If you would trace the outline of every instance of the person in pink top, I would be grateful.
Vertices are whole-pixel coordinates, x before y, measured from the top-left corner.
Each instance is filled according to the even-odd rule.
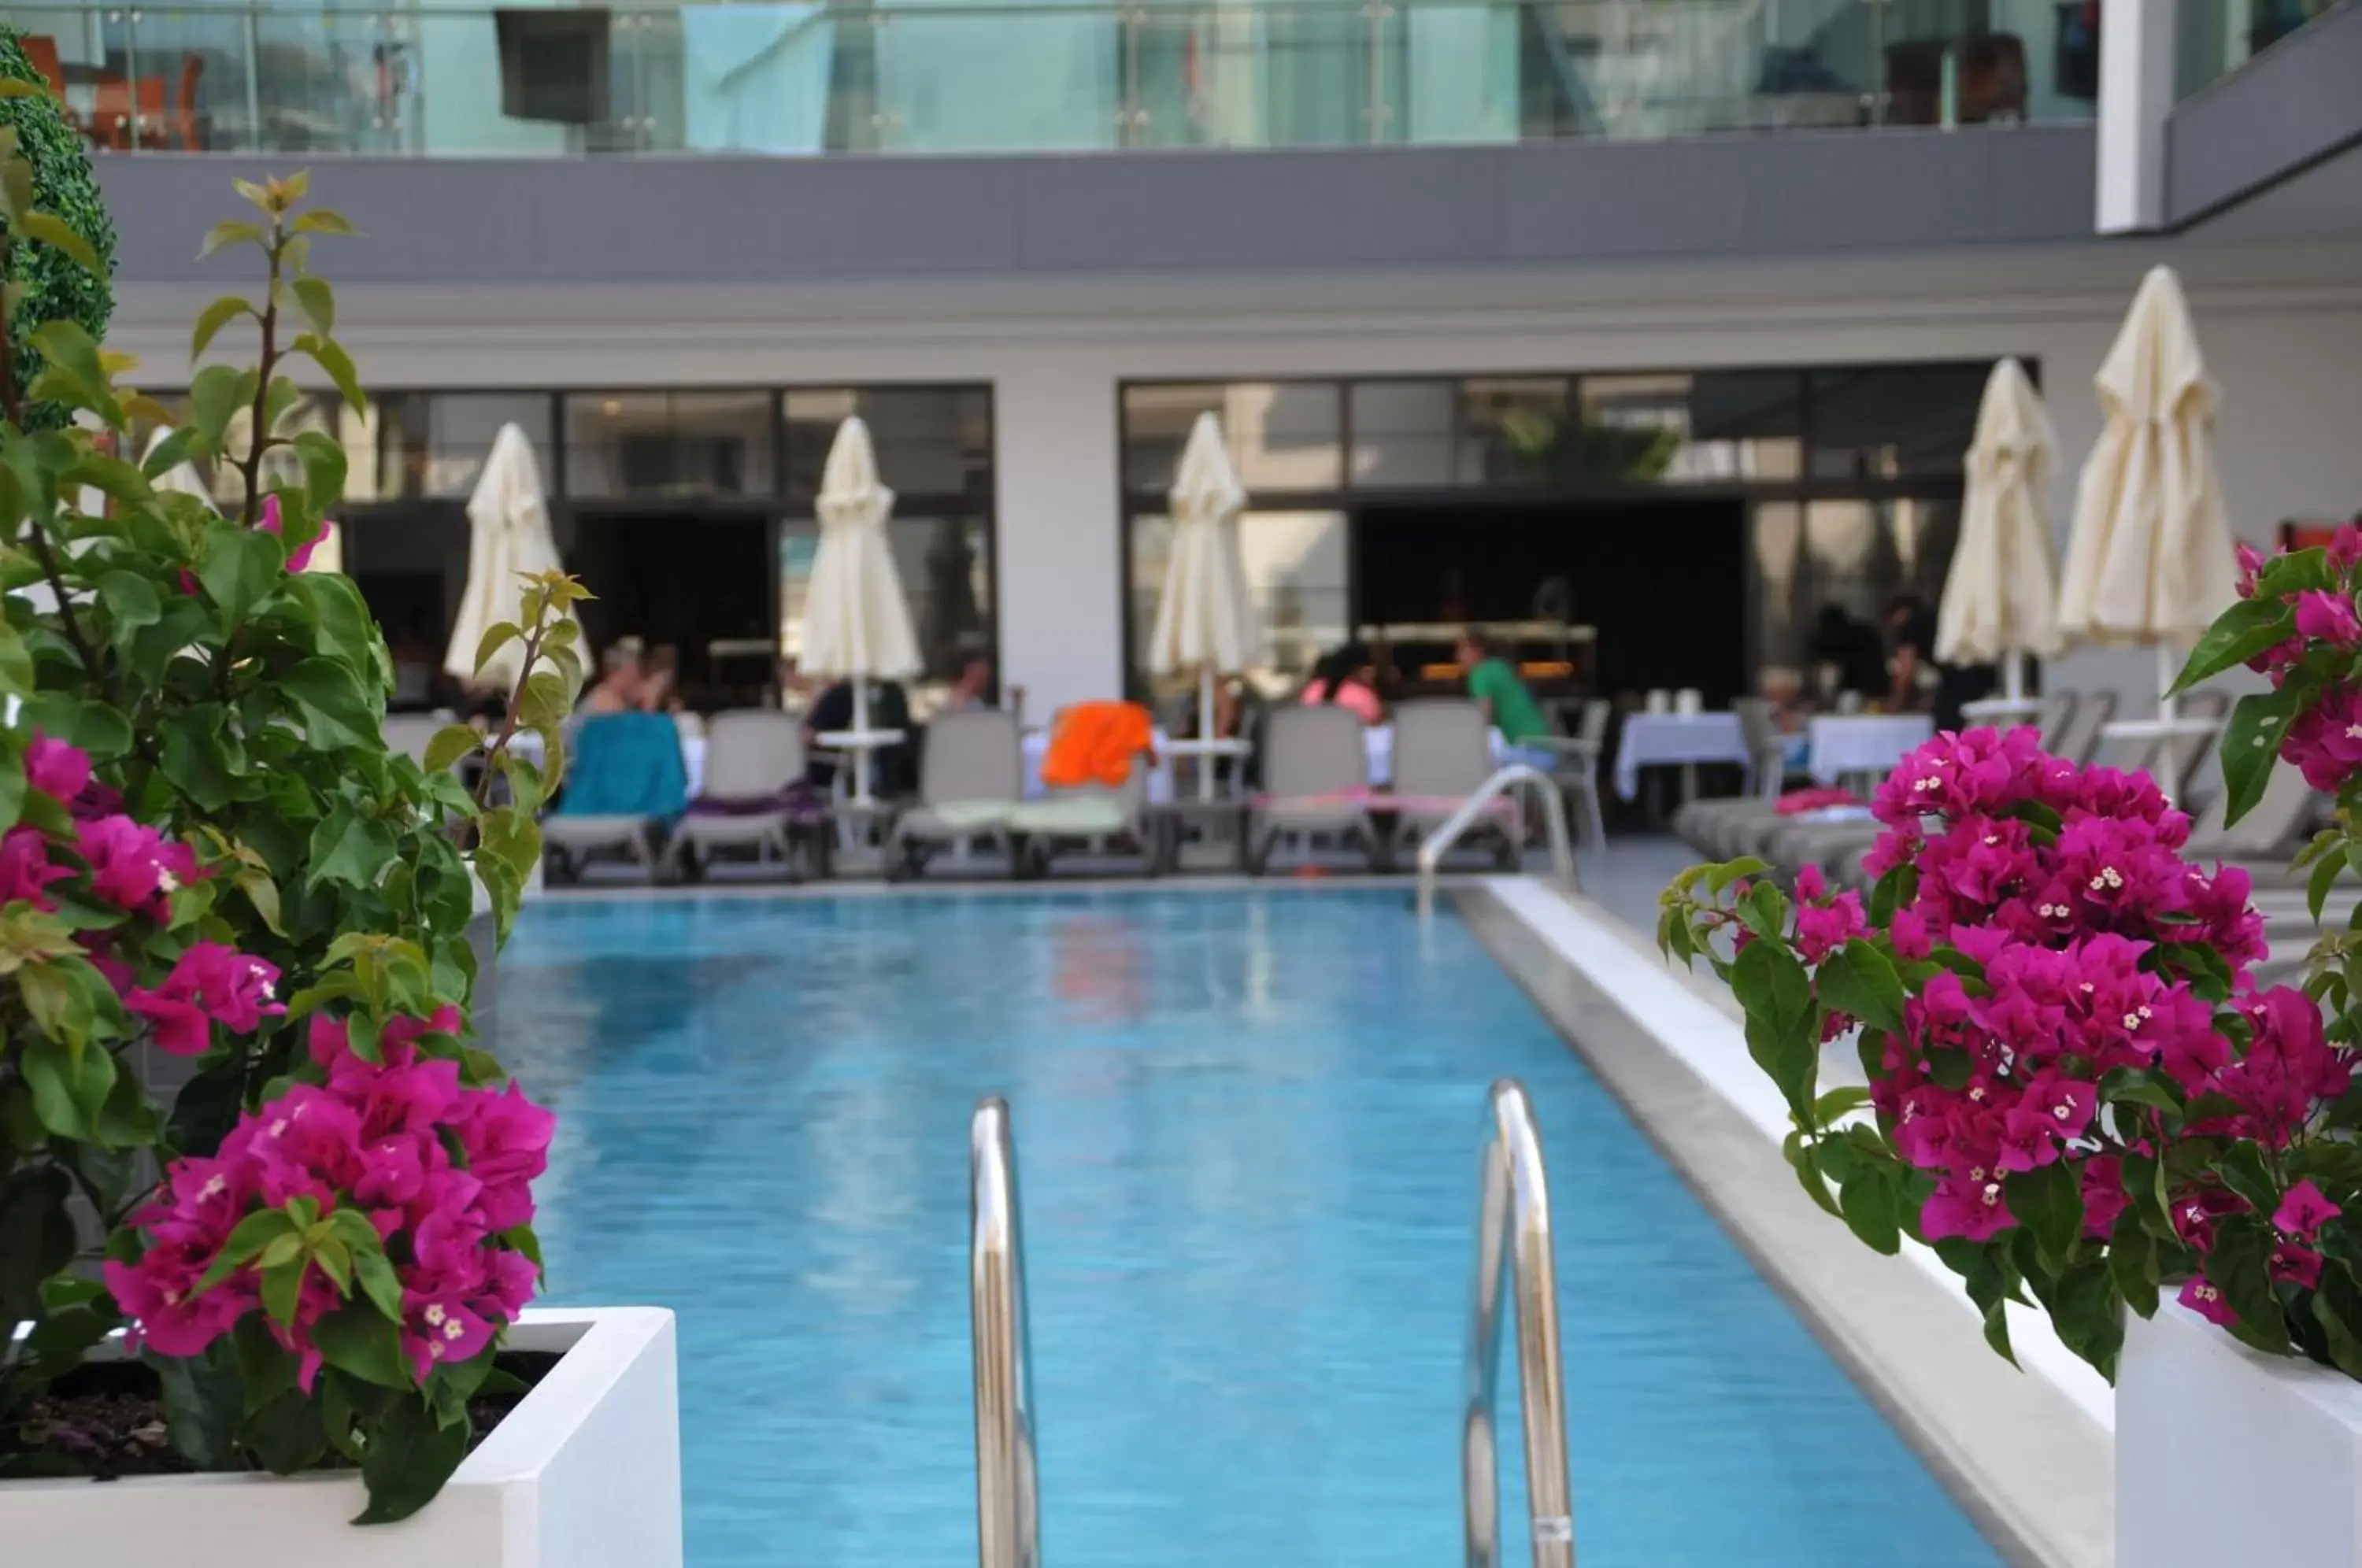
[[[1367,647],[1358,643],[1349,643],[1322,660],[1302,691],[1301,701],[1308,706],[1331,704],[1348,709],[1367,726],[1384,722],[1384,705],[1376,691],[1374,662]]]

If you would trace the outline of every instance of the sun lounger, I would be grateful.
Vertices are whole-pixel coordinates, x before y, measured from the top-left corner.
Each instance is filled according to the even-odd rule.
[[[637,865],[651,880],[663,869],[659,850],[667,826],[686,809],[686,772],[677,727],[667,715],[626,712],[590,715],[577,728],[561,800],[542,823],[546,868],[555,880],[575,880],[590,859],[608,855],[619,856]]]
[[[1390,849],[1411,848],[1449,820],[1487,783],[1493,773],[1488,723],[1480,705],[1463,699],[1429,699],[1401,702],[1394,711],[1393,785],[1385,802],[1396,813]],[[1480,847],[1488,844],[1503,869],[1515,869],[1522,857],[1522,817],[1515,798],[1499,796],[1460,842]]]
[[[1253,806],[1247,856],[1248,867],[1258,874],[1267,867],[1272,851],[1282,838],[1292,838],[1303,854],[1319,838],[1350,839],[1358,845],[1374,869],[1385,865],[1385,853],[1371,821],[1372,800],[1361,721],[1345,709],[1324,705],[1275,709],[1267,715],[1263,742],[1263,777],[1266,791]]]
[[[1144,875],[1157,876],[1164,867],[1160,836],[1149,815],[1145,794],[1150,758],[1144,752],[1135,756],[1123,784],[1112,786],[1094,782],[1054,790],[1044,799],[1021,802],[1009,815],[1010,829],[1021,845],[1021,858],[1029,870],[1046,876],[1061,856],[1076,850],[1097,857],[1111,854],[1137,855]]]
[[[825,804],[805,782],[806,760],[800,720],[774,710],[746,710],[716,714],[706,728],[707,748],[703,792],[676,827],[666,855],[668,867],[701,870],[721,852],[751,851],[758,866],[774,860],[793,872],[798,827],[813,828],[826,822]]]
[[[1016,715],[996,708],[937,713],[924,727],[921,749],[920,802],[896,815],[887,843],[887,869],[889,879],[922,873],[932,859],[947,850],[966,859],[990,844],[1009,857],[1009,872],[1015,874],[1017,842],[1010,821],[1022,796],[1022,741]]]

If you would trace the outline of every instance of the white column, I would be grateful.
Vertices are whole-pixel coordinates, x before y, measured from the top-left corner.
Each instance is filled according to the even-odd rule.
[[[2165,125],[2175,98],[2178,0],[2103,0],[2102,13],[2100,92],[2097,113],[2096,227],[2103,235],[2150,230],[2163,225],[2165,187]]]
[[[1045,724],[1056,708],[1079,700],[1120,698],[1122,689],[1117,392],[1113,375],[1096,364],[1057,355],[1014,364],[995,379],[999,622],[1002,683],[1024,688],[1027,722]]]

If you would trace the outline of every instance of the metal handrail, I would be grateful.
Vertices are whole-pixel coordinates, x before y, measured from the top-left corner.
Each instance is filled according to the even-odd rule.
[[[1422,917],[1431,912],[1435,880],[1441,860],[1491,802],[1513,788],[1524,784],[1540,799],[1549,839],[1554,874],[1570,890],[1580,885],[1563,802],[1555,781],[1545,772],[1525,762],[1509,762],[1499,768],[1441,824],[1421,843],[1417,853],[1418,908]]]
[[[994,1095],[978,1102],[971,1130],[971,1290],[980,1568],[1038,1568],[1040,1561],[1039,1501],[1018,1189],[1009,1110],[1003,1099]]]
[[[1539,1132],[1524,1087],[1514,1079],[1493,1084],[1482,1160],[1477,1269],[1465,1372],[1467,1399],[1462,1433],[1464,1541],[1466,1568],[1499,1568],[1501,1557],[1495,1401],[1505,1299],[1514,1287],[1518,1327],[1518,1354],[1534,1568],[1573,1568],[1575,1562],[1550,1203]]]

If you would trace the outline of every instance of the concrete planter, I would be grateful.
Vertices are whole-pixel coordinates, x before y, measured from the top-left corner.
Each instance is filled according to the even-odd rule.
[[[2116,1561],[2132,1568],[2222,1568],[2225,1563],[2283,1564],[2295,1568],[2362,1568],[2362,1383],[2310,1361],[2264,1356],[2241,1346],[2225,1331],[2168,1299],[2150,1321],[2130,1318],[2116,1385]]]
[[[75,1480],[0,1482],[0,1535],[8,1562],[70,1564],[170,1563],[175,1568],[680,1568],[682,1554],[675,1326],[670,1311],[644,1308],[528,1310],[508,1338],[514,1350],[564,1353],[562,1360],[463,1463],[441,1496],[414,1518],[388,1527],[351,1527],[365,1500],[358,1476],[329,1474],[286,1479],[249,1474],[132,1478],[102,1485]]]

